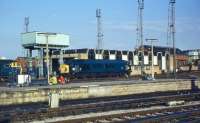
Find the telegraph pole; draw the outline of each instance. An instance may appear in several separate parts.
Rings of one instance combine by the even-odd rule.
[[[49,85],[50,74],[49,76],[50,73],[49,68],[49,44],[48,40],[49,36],[54,35],[56,35],[56,33],[50,33],[46,32],[48,33],[38,33],[38,35],[45,35],[46,39],[46,60],[47,74],[47,81]]]
[[[27,53],[25,53],[28,59],[28,74],[32,74],[33,71],[32,66],[32,49],[31,49],[26,50],[25,48],[25,52]],[[25,33],[28,33],[29,31],[29,17],[25,17],[24,20],[25,29]]]
[[[45,34],[46,40],[46,58],[47,72],[47,80],[48,84],[50,83],[49,79],[50,81],[49,77],[50,79],[49,74],[49,49],[48,38],[48,34]]]
[[[146,39],[147,43],[149,40],[151,43],[151,55],[152,59],[151,68],[152,79],[154,80],[155,79],[154,76],[154,50],[153,46],[154,48],[153,43],[158,42],[158,39]]]

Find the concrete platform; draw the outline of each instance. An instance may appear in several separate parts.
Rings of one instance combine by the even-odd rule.
[[[111,81],[99,82],[77,83],[71,83],[64,85],[45,86],[29,87],[18,87],[12,88],[4,87],[0,87],[0,105],[22,104],[26,103],[39,102],[43,102],[48,101],[49,95],[49,93],[59,93],[60,97],[61,100],[80,99],[95,97],[115,96],[124,95],[135,94],[146,93],[157,92],[174,91],[185,90],[198,89],[200,86],[200,81],[198,80],[194,81],[188,80],[167,80],[145,81],[137,81],[131,80],[133,81]]]

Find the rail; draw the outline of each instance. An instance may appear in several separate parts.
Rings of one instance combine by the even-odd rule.
[[[66,104],[59,108],[54,109],[44,108],[39,108],[41,109],[26,111],[28,110],[22,110],[17,112],[15,111],[0,112],[0,119],[8,119],[12,121],[26,121],[24,122],[36,120],[41,120],[54,117],[66,116],[75,115],[85,114],[90,113],[101,112],[117,110],[124,109],[131,109],[142,108],[160,105],[165,105],[167,102],[177,100],[192,101],[190,100],[195,101],[200,99],[200,93],[198,92],[199,93],[194,93],[178,94],[167,96],[162,96],[150,97],[135,99],[121,99],[115,100],[103,101],[79,104],[72,105],[70,104]]]

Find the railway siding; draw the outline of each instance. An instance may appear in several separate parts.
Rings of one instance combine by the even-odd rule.
[[[159,92],[172,91],[187,90],[191,90],[194,85],[196,89],[200,87],[200,81],[198,80],[192,83],[191,80],[178,80],[174,81],[170,80],[171,81],[153,82],[148,82],[150,81],[142,82],[138,82],[122,83],[124,82],[111,84],[110,83],[104,84],[100,83],[96,84],[91,83],[87,85],[86,86],[83,82],[81,85],[73,85],[75,86],[70,85],[47,87],[37,87],[15,88],[7,88],[1,89],[0,87],[0,105],[22,104],[26,103],[37,102],[43,102],[48,101],[48,100],[49,93],[59,93],[60,95],[60,99],[64,100],[75,99],[81,99],[95,97],[116,96],[122,95],[137,94],[144,93]]]

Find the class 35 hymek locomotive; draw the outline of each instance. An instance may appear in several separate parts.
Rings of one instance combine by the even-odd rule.
[[[57,81],[56,83],[55,77],[51,76],[50,80],[51,84],[57,84],[57,82],[61,84],[63,84],[70,81],[72,79],[78,79],[93,78],[97,78],[116,77],[129,77],[131,72],[131,68],[127,61],[119,60],[67,60],[57,68],[56,73],[58,73]]]

